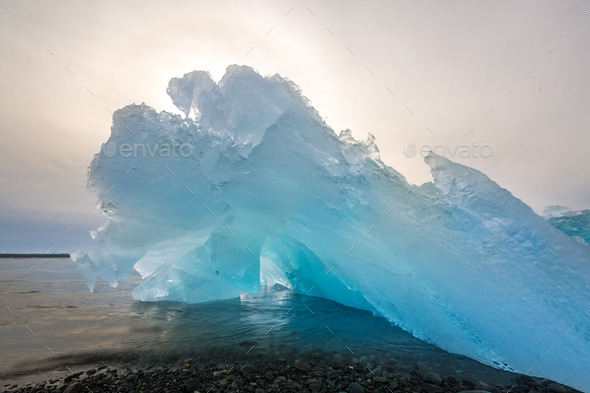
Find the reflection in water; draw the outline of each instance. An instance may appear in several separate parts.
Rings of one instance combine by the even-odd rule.
[[[133,365],[171,363],[178,363],[187,358],[206,361],[259,360],[279,358],[332,359],[335,355],[344,361],[391,365],[400,372],[412,368],[417,361],[425,362],[442,373],[465,375],[499,383],[507,381],[511,374],[484,366],[465,357],[451,354],[423,342],[369,312],[347,307],[325,299],[293,294],[284,288],[272,288],[257,294],[244,294],[240,298],[193,305],[171,302],[147,303],[133,301],[130,292],[141,280],[135,275],[116,289],[99,284],[91,295],[69,259],[4,260],[0,268],[2,288],[16,285],[7,301],[16,315],[2,321],[0,347],[3,354],[0,364],[3,373],[22,373],[60,368],[70,365],[112,361],[129,363]],[[23,277],[32,264],[38,267],[25,277]],[[33,336],[26,327],[36,332]],[[48,346],[56,355],[47,351]]]
[[[145,303],[137,302],[132,305],[129,320],[130,333],[124,340],[125,345],[133,348],[154,349],[163,357],[179,354],[199,358],[243,358],[248,351],[248,356],[282,356],[309,351],[321,351],[333,353],[382,355],[393,354],[410,356],[417,352],[429,351],[437,354],[441,351],[416,339],[408,333],[392,326],[383,318],[373,316],[367,312],[351,308],[320,298],[292,294],[287,290],[273,288],[262,293],[244,295],[240,298],[193,305],[169,302],[155,303]]]

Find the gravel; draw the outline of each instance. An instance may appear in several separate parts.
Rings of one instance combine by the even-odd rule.
[[[366,392],[429,393],[579,393],[576,390],[551,381],[537,379],[516,374],[512,385],[507,386],[489,385],[475,379],[461,379],[437,373],[434,368],[421,363],[414,366],[412,372],[397,373],[388,365],[373,365],[383,376],[367,373],[368,366],[361,362],[354,363],[311,357],[307,359],[290,362],[280,358],[248,363],[233,362],[224,364],[186,361],[177,365],[141,367],[93,365],[85,371],[35,384],[5,385],[2,391],[9,393],[41,393],[119,392],[140,393],[193,393],[246,392],[257,393],[280,392],[310,392],[319,393],[338,392],[361,393]]]

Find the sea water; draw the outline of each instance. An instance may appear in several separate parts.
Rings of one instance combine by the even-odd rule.
[[[294,294],[285,288],[267,288],[256,294],[243,294],[238,298],[191,305],[173,302],[146,303],[133,300],[130,292],[142,280],[136,273],[116,288],[111,288],[102,282],[97,283],[94,293],[90,293],[71,260],[66,258],[33,258],[29,259],[0,259],[0,285],[3,307],[0,329],[0,380],[51,370],[79,370],[82,365],[115,363],[136,366],[160,364],[181,364],[188,358],[199,361],[268,361],[298,358],[311,362],[337,356],[345,362],[366,364],[368,368],[386,364],[401,372],[410,372],[417,362],[423,362],[441,374],[481,380],[489,384],[509,384],[513,374],[483,365],[463,356],[451,354],[416,338],[380,317],[321,298]]]

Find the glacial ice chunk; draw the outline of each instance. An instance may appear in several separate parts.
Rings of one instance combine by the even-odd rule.
[[[355,140],[348,129],[337,134],[327,126],[293,83],[279,76],[261,77],[251,67],[231,66],[218,84],[207,73],[196,71],[171,80],[167,91],[180,110],[194,117],[155,111],[146,105],[130,105],[115,112],[110,137],[90,164],[88,187],[97,194],[108,223],[98,247],[86,253],[77,250],[72,256],[91,288],[99,275],[113,287],[135,267],[145,279],[132,295],[142,301],[174,300],[196,302],[235,297],[242,291],[256,292],[260,285],[279,283],[297,292],[323,297],[377,313],[422,339],[445,349],[499,367],[537,374],[590,391],[587,362],[590,357],[590,324],[587,313],[590,302],[590,246],[565,235],[481,172],[430,153],[426,158],[434,180],[421,186],[410,185],[402,175],[382,162],[373,136],[364,141]]]
[[[559,229],[568,235],[590,244],[590,210],[574,211],[568,208],[552,206],[544,210],[544,215],[546,219],[550,224]]]

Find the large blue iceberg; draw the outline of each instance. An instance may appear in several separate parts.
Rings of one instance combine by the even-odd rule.
[[[115,112],[110,137],[90,163],[88,187],[99,196],[99,206],[107,219],[98,248],[85,253],[77,250],[72,256],[91,290],[98,276],[114,286],[134,268],[145,278],[132,294],[141,301],[170,300],[200,302],[240,296],[241,291],[256,292],[263,285],[281,284],[299,293],[323,297],[380,314],[423,340],[494,366],[551,378],[590,391],[590,288],[590,246],[571,237],[551,225],[520,200],[479,171],[431,154],[425,158],[435,181],[418,186],[410,185],[402,175],[382,162],[372,134],[364,141],[355,140],[348,129],[337,134],[326,125],[295,84],[279,76],[263,77],[247,66],[231,66],[218,84],[207,72],[195,71],[171,80],[167,90],[174,103],[186,116],[156,111],[145,104],[128,106]]]

